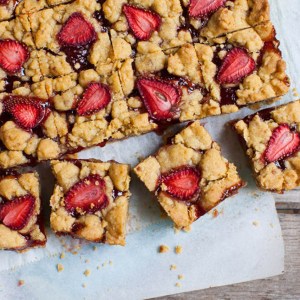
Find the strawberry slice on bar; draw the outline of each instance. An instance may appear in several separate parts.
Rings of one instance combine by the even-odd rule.
[[[90,175],[77,183],[66,193],[65,200],[65,206],[68,212],[73,213],[79,210],[85,213],[90,212],[91,213],[97,211],[106,207],[108,203],[108,199],[106,193],[105,195],[106,189],[106,185],[104,180],[98,175]]]
[[[217,81],[221,84],[234,84],[238,83],[245,77],[251,74],[255,69],[255,62],[253,58],[248,54],[246,50],[239,48],[234,48],[228,52],[224,59],[217,75]]]
[[[0,206],[0,221],[6,226],[13,230],[20,230],[26,226],[34,210],[35,200],[34,196],[30,195],[20,196],[22,197],[17,197],[1,205]]]
[[[274,162],[290,156],[292,155],[300,149],[300,136],[298,132],[293,132],[287,124],[281,124],[274,130],[270,139],[268,143],[267,148],[264,154],[264,160],[268,163]]]
[[[172,119],[175,115],[177,109],[177,105],[180,100],[181,96],[181,91],[177,87],[172,84],[168,82],[163,81],[159,79],[149,78],[139,78],[137,85],[139,92],[150,115],[153,119],[160,120],[165,120]]]
[[[196,168],[192,167],[184,167],[167,174],[162,174],[162,184],[166,186],[166,191],[172,196],[176,198],[181,200],[188,201],[195,197],[196,194],[198,194],[199,190],[200,173]]]
[[[32,129],[38,126],[44,119],[46,115],[46,107],[40,99],[35,97],[30,97],[10,95],[4,99],[4,108],[8,113],[12,115],[16,123],[21,127],[25,129]]]
[[[75,12],[70,16],[66,22],[62,27],[57,36],[58,41],[61,46],[79,46],[86,45],[96,40],[96,32],[92,24],[85,19],[81,13]]]
[[[124,4],[123,11],[125,15],[131,29],[135,37],[140,40],[149,40],[153,32],[158,30],[161,24],[161,19],[159,15],[149,10],[147,10],[131,5]]]
[[[6,39],[8,40],[4,40],[0,41],[0,68],[1,68],[5,71],[10,74],[14,74],[20,71],[21,71],[22,68],[24,64],[28,59],[29,57],[29,53],[27,47],[23,44],[14,40]]]
[[[226,0],[191,0],[189,6],[189,15],[192,17],[198,18],[202,18],[206,16],[215,11],[226,3]]]
[[[85,91],[81,101],[79,103],[77,109],[77,113],[80,115],[89,115],[97,112],[105,108],[111,101],[111,94],[108,86],[101,83],[91,82],[88,86]]]

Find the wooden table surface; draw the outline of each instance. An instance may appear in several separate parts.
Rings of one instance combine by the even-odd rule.
[[[176,300],[227,299],[239,299],[243,300],[252,299],[258,300],[262,299],[267,300],[272,299],[283,299],[300,300],[300,190],[289,192],[284,195],[275,195],[277,209],[279,214],[285,246],[285,274],[267,279],[232,285],[223,287],[213,288],[158,298],[156,300]]]

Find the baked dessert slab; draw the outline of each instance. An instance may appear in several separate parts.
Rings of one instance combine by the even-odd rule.
[[[15,172],[9,173],[2,173],[0,179],[0,194],[1,198],[0,205],[0,249],[7,250],[24,251],[32,248],[45,246],[46,242],[46,238],[43,225],[41,221],[41,207],[40,192],[39,177],[36,172],[29,172],[20,174]]]
[[[70,235],[75,238],[81,238],[92,242],[105,243],[113,245],[125,245],[126,227],[128,208],[128,204],[130,195],[129,186],[130,179],[129,172],[130,168],[129,165],[121,164],[111,161],[105,162],[94,160],[55,160],[51,162],[52,170],[56,180],[53,194],[50,200],[51,210],[52,208],[50,220],[52,230],[59,235],[63,234]]]
[[[142,182],[146,185],[147,189],[155,194],[160,204],[178,228],[183,228],[187,227],[226,198],[236,193],[244,184],[237,172],[236,167],[222,156],[220,148],[218,144],[212,140],[209,134],[199,122],[193,122],[178,133],[165,145],[160,148],[158,152],[146,158],[134,168],[134,171]]]
[[[294,189],[300,186],[300,100],[288,104],[269,109],[262,110],[241,120],[235,121],[232,126],[238,134],[242,144],[250,161],[256,181],[259,187],[265,190],[279,193],[283,193],[284,191]]]

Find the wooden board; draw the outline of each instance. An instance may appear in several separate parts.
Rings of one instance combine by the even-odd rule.
[[[264,300],[273,299],[295,300],[300,299],[300,214],[287,211],[287,213],[279,213],[286,250],[285,267],[285,274],[273,278],[244,283],[228,286],[203,290],[163,297],[155,299],[164,300],[201,300],[203,299],[208,300],[219,299],[242,300],[253,299],[257,300],[264,299]]]

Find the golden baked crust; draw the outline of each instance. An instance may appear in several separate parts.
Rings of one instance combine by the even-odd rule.
[[[44,246],[46,242],[46,238],[40,218],[41,206],[40,194],[39,177],[36,172],[27,173],[3,176],[0,179],[0,187],[1,205],[16,200],[16,198],[29,195],[33,196],[35,200],[33,210],[27,223],[22,229],[18,230],[12,229],[0,221],[0,249],[23,251],[31,248]]]
[[[236,121],[234,124],[234,128],[241,138],[247,154],[250,160],[254,174],[257,183],[262,189],[281,193],[286,190],[294,189],[300,186],[300,151],[296,149],[290,156],[287,152],[288,156],[273,162],[266,162],[263,158],[270,142],[270,139],[275,129],[284,124],[286,124],[292,128],[298,135],[300,131],[300,100],[281,106],[270,110],[258,112],[257,114],[248,117],[243,120]]]
[[[53,194],[50,200],[52,210],[50,218],[51,228],[58,234],[69,234],[77,238],[82,238],[94,242],[102,242],[114,245],[125,245],[126,228],[128,209],[128,203],[130,195],[129,186],[130,181],[129,170],[129,165],[121,164],[114,162],[103,162],[95,160],[54,160],[51,163],[53,173],[56,179],[56,183]],[[64,200],[66,194],[73,186],[91,175],[98,175],[105,181],[106,189],[105,193],[109,203],[102,209],[88,213],[84,212],[78,210],[76,214],[72,214],[66,209]]]
[[[156,154],[150,156],[137,165],[134,170],[140,180],[144,182],[149,191],[155,192],[159,202],[170,217],[179,228],[187,227],[196,220],[203,214],[211,209],[231,194],[235,192],[244,184],[238,174],[235,166],[224,158],[221,154],[219,145],[211,139],[209,134],[199,122],[194,122],[186,127],[180,132],[174,136],[171,143],[161,147]],[[201,177],[199,183],[199,196],[191,202],[177,199],[168,192],[161,180],[164,175],[184,167],[195,167],[199,172]]]

